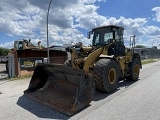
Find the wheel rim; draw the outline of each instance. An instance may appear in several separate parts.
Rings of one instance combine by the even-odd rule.
[[[111,85],[113,85],[115,83],[116,79],[116,70],[113,68],[111,68],[108,73],[108,80]]]
[[[137,63],[134,67],[134,75],[137,76],[139,75],[139,65]]]

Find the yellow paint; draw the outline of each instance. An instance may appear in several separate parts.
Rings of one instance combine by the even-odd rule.
[[[100,55],[102,53],[103,49],[103,47],[100,48],[88,55],[89,56],[85,58],[83,69],[85,72],[89,71],[89,69],[90,65],[94,63]]]

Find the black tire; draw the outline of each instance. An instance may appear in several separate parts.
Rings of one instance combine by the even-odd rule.
[[[96,64],[93,71],[93,78],[95,85],[96,89],[100,90],[98,91],[111,92],[117,89],[118,82],[119,76],[118,65],[114,60],[110,59],[100,59]]]
[[[137,81],[139,77],[140,69],[140,60],[137,58],[136,57],[130,65],[129,63],[129,76],[126,76],[126,80],[128,80]]]

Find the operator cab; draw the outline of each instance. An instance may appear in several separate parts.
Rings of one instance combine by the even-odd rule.
[[[93,46],[103,46],[110,45],[108,52],[108,55],[114,55],[118,56],[121,55],[125,55],[125,51],[123,38],[123,34],[124,28],[119,26],[111,25],[108,26],[105,26],[99,27],[92,29],[93,30],[88,33],[88,39],[90,38],[91,34],[93,34],[92,43]]]
[[[17,40],[15,41],[14,42],[14,48],[17,50],[21,50],[25,49],[24,43],[25,41],[26,46],[29,46],[29,42],[31,41],[25,40]]]

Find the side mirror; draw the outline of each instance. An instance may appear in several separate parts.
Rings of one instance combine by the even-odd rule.
[[[93,35],[93,31],[91,31],[87,33],[87,37],[89,40],[92,33]]]

